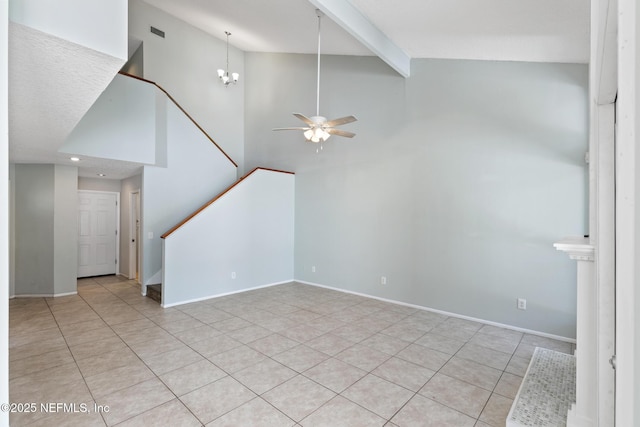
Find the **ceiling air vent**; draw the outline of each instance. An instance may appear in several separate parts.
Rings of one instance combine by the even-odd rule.
[[[162,38],[165,38],[165,32],[152,26],[150,28],[150,32]]]

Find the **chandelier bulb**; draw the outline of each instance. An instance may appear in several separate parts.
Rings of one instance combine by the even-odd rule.
[[[226,40],[226,69],[218,69],[217,72],[219,78],[224,85],[227,86],[231,83],[236,84],[239,79],[239,73],[231,73],[231,79],[229,76],[229,37],[231,33],[225,30]]]

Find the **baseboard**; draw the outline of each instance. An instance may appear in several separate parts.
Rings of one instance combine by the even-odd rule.
[[[186,304],[193,303],[216,298],[250,291],[280,285],[294,282],[294,279],[262,285],[250,288],[243,289],[235,291],[218,294],[207,296],[195,299],[187,300],[175,303],[169,304],[162,304],[161,306],[164,308],[168,308]]]
[[[62,297],[66,296],[77,295],[77,291],[72,292],[55,294],[23,294],[15,295],[9,298],[49,298],[54,297],[52,298]]]
[[[379,300],[385,302],[404,306],[431,312],[484,324],[534,335],[548,338],[556,340],[576,344],[576,339],[556,335],[500,323],[445,311],[408,303],[379,297],[371,295],[329,286],[316,283],[299,280],[295,280],[295,282],[318,287]]]

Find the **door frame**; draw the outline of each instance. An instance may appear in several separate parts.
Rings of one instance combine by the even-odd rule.
[[[114,194],[116,197],[115,215],[116,223],[116,241],[115,248],[116,264],[116,268],[115,275],[120,275],[120,239],[121,235],[120,224],[120,192],[107,191],[91,190],[77,189],[78,193],[91,193],[110,194]],[[78,209],[79,205],[75,208]]]
[[[141,262],[141,248],[140,244],[141,234],[141,192],[139,188],[129,193],[130,198],[129,227],[129,280],[136,280],[137,284],[141,284],[141,276],[140,272]],[[136,220],[139,226],[136,228]],[[136,269],[138,274],[136,278]]]
[[[590,158],[590,181],[589,186],[590,196],[590,236],[595,247],[596,303],[595,311],[597,330],[596,378],[597,390],[596,425],[609,426],[615,424],[615,389],[616,373],[610,361],[616,350],[616,287],[616,214],[615,210],[616,178],[616,103],[593,105],[590,120],[591,133]]]

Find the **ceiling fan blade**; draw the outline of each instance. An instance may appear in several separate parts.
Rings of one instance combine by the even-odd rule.
[[[357,118],[353,116],[348,116],[340,118],[331,120],[330,120],[326,122],[325,126],[330,127],[340,126],[341,125],[357,121]]]
[[[310,119],[302,114],[298,113],[293,113],[293,115],[302,121],[311,126],[315,125],[315,123]]]
[[[329,134],[334,135],[350,138],[354,137],[355,133],[333,128],[327,128],[326,130]]]
[[[285,128],[273,128],[272,131],[290,130],[307,130],[310,128],[306,127],[287,127]]]

